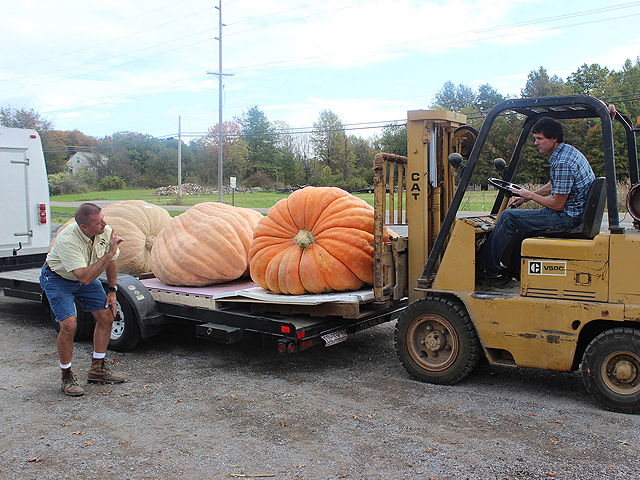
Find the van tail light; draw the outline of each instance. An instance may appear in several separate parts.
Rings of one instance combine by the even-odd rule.
[[[46,224],[47,222],[47,215],[46,204],[38,204],[39,218],[39,224]]]

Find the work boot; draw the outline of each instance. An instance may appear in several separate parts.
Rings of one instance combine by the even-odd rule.
[[[62,370],[62,390],[66,395],[73,396],[81,396],[85,393],[83,389],[79,385],[76,377],[71,370],[71,368],[67,368]]]
[[[88,383],[108,383],[112,384],[124,382],[125,378],[123,375],[112,373],[109,369],[105,360],[106,359],[97,359],[93,358],[91,368],[88,374]]]

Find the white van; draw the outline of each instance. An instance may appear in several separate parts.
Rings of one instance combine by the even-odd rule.
[[[44,260],[51,238],[50,204],[47,174],[40,136],[35,130],[0,127],[0,258],[19,260],[15,257],[30,257]]]

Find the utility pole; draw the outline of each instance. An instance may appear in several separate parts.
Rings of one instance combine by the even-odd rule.
[[[178,142],[178,198],[181,199],[182,197],[182,188],[181,184],[182,180],[181,175],[181,116],[179,116]]]
[[[219,83],[219,103],[218,148],[218,202],[223,203],[223,169],[222,154],[223,150],[222,145],[223,134],[222,133],[222,124],[223,120],[222,109],[223,96],[222,92],[223,88],[223,76],[233,76],[233,74],[229,74],[223,73],[222,66],[222,27],[227,25],[222,24],[222,0],[219,0],[219,6],[213,8],[219,9],[219,37],[215,37],[219,42],[219,67],[218,72],[207,72],[207,73],[218,77]]]

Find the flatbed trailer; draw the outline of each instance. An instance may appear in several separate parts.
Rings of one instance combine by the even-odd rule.
[[[283,354],[294,353],[318,345],[332,345],[343,341],[349,334],[392,320],[406,304],[405,291],[396,294],[393,300],[374,298],[374,288],[348,293],[293,296],[271,294],[250,281],[241,280],[208,287],[190,288],[166,286],[154,278],[139,278],[119,274],[117,295],[118,309],[108,347],[119,352],[134,349],[141,338],[148,338],[160,332],[163,325],[179,318],[196,322],[196,336],[232,343],[253,335],[266,334],[277,338],[278,351]],[[0,128],[0,163],[3,173],[0,177],[0,287],[4,295],[38,301],[48,308],[48,303],[40,287],[39,278],[51,238],[50,205],[46,168],[40,137],[35,130]],[[77,324],[74,340],[91,339],[94,323],[92,315],[78,308]],[[379,262],[389,270],[392,261]],[[59,324],[54,321],[53,325],[59,330]],[[106,276],[101,280],[106,286]]]
[[[346,340],[348,335],[395,319],[407,302],[375,302],[372,288],[349,292],[293,296],[275,294],[263,289],[249,280],[241,280],[205,287],[177,287],[165,285],[154,277],[139,278],[128,275],[118,275],[118,313],[115,320],[109,347],[117,351],[128,351],[134,349],[141,338],[147,338],[159,333],[163,325],[178,319],[196,322],[196,336],[230,344],[255,335],[268,335],[276,338],[278,352],[284,355],[295,353],[318,345],[331,346]],[[5,295],[39,301],[49,308],[39,284],[40,267],[0,272],[0,285]],[[79,313],[76,340],[90,338],[93,322],[91,314]]]

